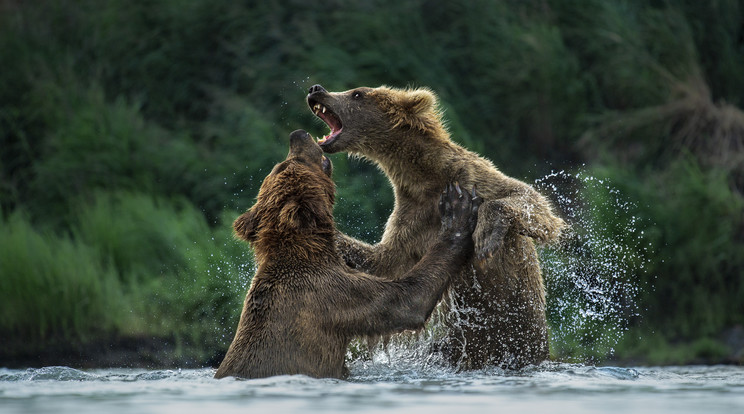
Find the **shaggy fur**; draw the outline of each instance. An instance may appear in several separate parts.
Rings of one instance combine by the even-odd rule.
[[[346,375],[344,359],[349,342],[354,336],[377,336],[419,328],[424,325],[449,283],[451,275],[458,274],[472,255],[472,232],[475,227],[480,198],[459,192],[459,187],[451,187],[440,197],[441,207],[437,215],[438,233],[418,263],[394,281],[373,276],[349,268],[336,251],[335,228],[332,213],[335,187],[330,177],[331,165],[313,139],[305,131],[296,131],[291,135],[289,156],[276,166],[262,183],[255,205],[233,222],[236,236],[249,242],[254,249],[257,269],[246,297],[236,334],[215,377],[234,376],[252,378],[288,374],[302,374],[315,377],[342,377]]]
[[[429,89],[359,88],[332,94],[317,84],[311,88],[307,100],[311,110],[331,127],[331,133],[318,142],[325,152],[333,153],[341,151],[371,160],[387,175],[393,187],[395,198],[394,210],[388,220],[381,241],[375,245],[369,245],[342,234],[338,238],[338,249],[350,266],[384,277],[400,277],[413,267],[436,238],[438,223],[436,208],[438,190],[448,182],[457,182],[468,188],[476,186],[484,200],[474,234],[475,255],[471,264],[453,280],[449,332],[443,348],[453,364],[464,369],[475,369],[490,365],[514,368],[541,362],[549,357],[544,287],[534,241],[545,243],[557,240],[564,225],[564,221],[555,215],[548,200],[527,184],[504,175],[489,161],[453,142],[443,123],[436,96]]]

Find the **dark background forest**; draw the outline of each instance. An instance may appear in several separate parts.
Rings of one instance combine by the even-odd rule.
[[[262,179],[287,153],[289,132],[303,127],[318,137],[328,128],[311,114],[304,101],[308,87],[318,82],[334,92],[360,86],[429,87],[438,94],[453,140],[493,161],[504,173],[536,185],[576,227],[562,245],[543,250],[553,354],[556,360],[646,364],[741,363],[744,359],[744,112],[744,3],[734,0],[353,0],[349,1],[115,0],[1,0],[0,15],[0,366],[53,364],[92,365],[202,366],[214,363],[230,343],[254,267],[249,247],[231,237],[231,221],[252,204]],[[341,230],[371,242],[378,240],[394,199],[386,178],[370,163],[333,154],[338,193],[335,216]]]

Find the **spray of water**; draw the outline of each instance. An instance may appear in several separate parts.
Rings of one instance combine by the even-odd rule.
[[[547,293],[547,311],[550,328],[551,351],[558,360],[567,361],[597,362],[611,356],[633,320],[640,317],[636,302],[640,287],[638,275],[643,272],[648,259],[649,244],[645,241],[643,220],[635,215],[635,205],[624,197],[611,183],[580,170],[576,172],[558,171],[535,180],[534,187],[552,199],[558,213],[571,225],[558,245],[540,248],[539,252]],[[353,344],[347,356],[350,366],[366,370],[407,368],[426,371],[448,369],[436,346],[447,330],[443,321],[454,317],[461,323],[466,323],[471,310],[459,308],[450,304],[449,309],[457,315],[444,315],[440,308],[425,329],[415,335],[398,335],[369,347],[362,341]],[[244,266],[225,275],[224,269],[210,261],[207,272],[223,276],[220,283],[232,286],[231,290],[243,296],[254,270],[252,260],[242,257]],[[346,227],[355,226],[346,219]],[[363,223],[356,223],[361,230]]]
[[[608,181],[594,177],[582,171],[574,173],[562,171],[552,173],[535,181],[535,187],[544,194],[552,198],[557,211],[571,225],[559,244],[541,248],[539,252],[547,293],[547,310],[550,329],[551,351],[555,358],[562,361],[598,362],[612,355],[616,346],[628,329],[630,322],[639,317],[636,301],[639,290],[638,274],[644,271],[649,246],[645,240],[641,218],[634,215],[635,205],[626,199]],[[415,335],[396,336],[365,351],[362,343],[355,344],[347,356],[351,367],[364,372],[376,369],[399,369],[403,367],[415,371],[449,370],[437,350],[437,343],[444,335],[446,317],[439,309],[423,331]],[[462,322],[467,316],[468,310],[450,306],[452,315]]]
[[[540,256],[546,285],[548,302],[548,316],[551,326],[551,348],[558,358],[592,361],[601,360],[613,354],[615,347],[627,330],[630,322],[639,317],[636,301],[639,291],[638,275],[643,271],[648,258],[648,244],[645,240],[642,219],[634,214],[636,204],[623,198],[622,194],[611,183],[580,171],[575,173],[559,171],[536,180],[535,186],[545,194],[551,195],[558,210],[571,226],[558,246],[541,249]]]

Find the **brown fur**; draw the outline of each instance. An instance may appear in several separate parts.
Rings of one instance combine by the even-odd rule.
[[[438,223],[436,211],[437,190],[446,183],[455,181],[466,187],[476,186],[484,200],[474,234],[475,254],[472,264],[453,282],[451,294],[454,305],[449,323],[451,327],[445,348],[452,363],[463,369],[478,368],[492,364],[514,368],[541,362],[549,357],[544,287],[534,241],[545,243],[557,240],[564,225],[564,221],[554,214],[548,200],[527,184],[504,175],[489,161],[453,142],[443,123],[436,96],[429,89],[360,88],[338,93],[330,93],[317,84],[309,90],[308,103],[313,111],[332,127],[332,135],[319,142],[324,151],[331,153],[342,151],[371,160],[379,166],[392,183],[395,197],[394,209],[387,222],[381,241],[373,246],[340,234],[337,247],[349,265],[377,275],[394,278],[404,274],[417,262],[435,239]]]
[[[446,288],[452,275],[460,272],[472,253],[472,232],[475,226],[480,198],[459,197],[454,188],[442,196],[441,231],[420,261],[396,281],[377,277],[349,268],[336,251],[335,229],[332,213],[335,186],[330,177],[330,165],[313,139],[303,131],[295,131],[291,136],[289,155],[285,161],[277,165],[262,183],[255,205],[233,222],[236,236],[249,242],[253,247],[258,268],[248,291],[235,337],[215,377],[235,376],[252,378],[286,374],[301,374],[317,377],[343,377],[346,373],[344,359],[349,342],[354,336],[376,336],[422,327]]]

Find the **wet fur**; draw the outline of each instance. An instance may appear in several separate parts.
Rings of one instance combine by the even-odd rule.
[[[420,261],[396,281],[373,276],[348,267],[336,250],[336,232],[332,214],[335,187],[328,174],[322,170],[322,151],[305,132],[295,131],[287,160],[277,165],[262,184],[255,205],[233,222],[236,236],[250,243],[254,250],[257,268],[245,300],[236,334],[215,376],[219,378],[230,376],[253,378],[280,375],[302,374],[314,377],[343,377],[348,373],[343,361],[349,344],[353,337],[369,337],[422,328],[450,281],[468,261],[472,253],[472,232],[476,224],[477,208],[476,202],[466,205],[461,201],[451,202],[444,215],[452,219],[445,225]]]
[[[469,266],[454,279],[451,290],[450,331],[442,347],[452,364],[464,369],[475,369],[490,365],[517,368],[549,359],[549,351],[543,280],[534,242],[549,243],[556,241],[565,225],[562,219],[555,215],[548,200],[527,184],[503,174],[489,161],[453,142],[443,123],[436,96],[429,89],[397,89],[382,86],[378,88],[357,88],[346,92],[330,93],[319,87],[311,88],[308,103],[320,103],[336,113],[343,122],[342,134],[322,146],[326,152],[344,152],[371,160],[385,173],[394,188],[395,205],[379,244],[370,245],[342,234],[337,239],[339,251],[350,266],[384,277],[400,277],[416,263],[435,239],[438,221],[435,208],[438,188],[455,181],[468,188],[475,186],[484,200],[473,237],[476,253]]]

